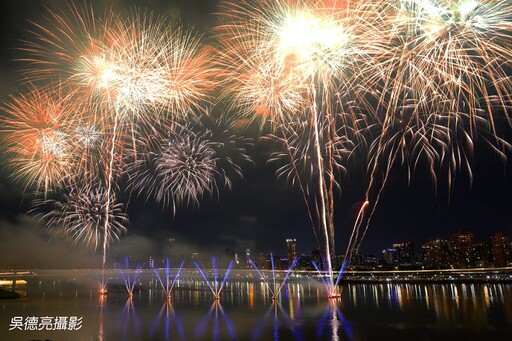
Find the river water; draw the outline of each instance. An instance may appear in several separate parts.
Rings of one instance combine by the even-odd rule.
[[[107,274],[109,286],[107,296],[99,295],[97,290],[101,277],[96,271],[68,270],[41,273],[28,279],[28,284],[17,288],[24,296],[18,299],[0,299],[0,340],[73,340],[318,340],[512,340],[512,284],[478,284],[464,283],[442,284],[342,284],[342,299],[328,300],[321,284],[313,279],[294,279],[283,287],[278,299],[273,301],[264,283],[256,280],[231,279],[226,283],[219,300],[215,300],[212,293],[204,281],[197,279],[182,279],[176,282],[171,299],[167,298],[153,273],[138,274],[131,299],[127,294],[122,276],[114,272]],[[135,280],[135,272],[125,273],[125,279]]]

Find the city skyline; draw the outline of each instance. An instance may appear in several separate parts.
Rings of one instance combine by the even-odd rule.
[[[394,270],[398,267],[408,269],[450,269],[512,267],[512,236],[497,232],[492,233],[484,240],[475,238],[472,231],[456,231],[453,235],[433,237],[418,243],[404,240],[396,240],[391,244],[382,246],[378,253],[369,253],[359,250],[353,250],[349,267],[363,270],[380,269]],[[168,260],[172,266],[177,266],[182,262],[188,267],[192,267],[194,261],[208,262],[212,257],[220,259],[223,263],[233,261],[236,268],[251,268],[249,260],[256,261],[263,269],[271,254],[275,259],[277,268],[286,270],[293,259],[299,258],[298,268],[314,271],[311,261],[321,263],[323,251],[319,248],[307,249],[297,238],[287,238],[281,241],[281,247],[274,249],[229,248],[213,250],[206,250],[183,244],[178,240],[171,238],[163,241],[158,247],[137,248],[115,246],[109,253],[108,260],[109,267],[117,268],[129,260],[132,267],[143,265],[150,268],[148,264],[155,260],[161,265]],[[0,268],[59,268],[55,264],[68,268],[71,263],[80,267],[97,267],[99,255],[93,256],[79,253],[74,262],[56,262],[52,259],[45,265],[45,259],[17,257],[16,253],[4,258]],[[340,268],[344,260],[343,249],[333,257],[335,268]],[[37,247],[45,240],[41,240],[31,246]],[[47,244],[47,252],[52,248],[51,244]],[[59,252],[63,253],[62,245],[59,245]],[[461,237],[466,238],[459,242],[456,240]],[[66,250],[70,251],[69,245],[65,245]]]

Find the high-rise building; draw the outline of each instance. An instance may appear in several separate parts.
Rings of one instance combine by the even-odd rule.
[[[378,264],[379,266],[379,258],[373,255],[369,255],[364,258],[364,265],[375,268]]]
[[[495,267],[507,267],[512,260],[511,258],[510,239],[506,236],[501,233],[495,233],[491,238],[491,245],[492,257],[493,263]]]
[[[452,267],[457,268],[471,268],[475,267],[475,247],[474,236],[472,232],[466,231],[461,231],[454,234],[450,237],[451,259],[451,263]]]
[[[178,262],[179,262],[177,253],[176,244],[176,240],[173,238],[168,238],[167,243],[167,253],[169,253],[165,256],[169,257],[170,263],[171,263],[170,266],[177,266]]]
[[[448,241],[444,239],[440,238],[436,238],[427,242],[422,246],[423,254],[423,262],[425,267],[429,269],[442,269],[448,267],[449,259],[449,254]]]
[[[491,250],[490,243],[485,242],[481,242],[479,243],[475,243],[474,247],[475,253],[475,267],[479,268],[488,267],[489,267],[492,262],[492,255]]]
[[[362,255],[361,251],[357,248],[352,248],[349,253],[348,256],[348,260],[350,261],[350,265],[352,266],[359,265],[363,265],[364,263],[363,255]]]
[[[403,242],[401,243],[397,243],[393,244],[393,249],[397,250],[396,251],[396,259],[399,265],[409,265],[414,263],[415,261],[414,244],[411,242]]]
[[[315,262],[319,269],[323,269],[323,252],[320,248],[316,248],[312,250],[312,261]]]
[[[296,239],[286,239],[286,244],[287,256],[290,263],[298,256],[297,250],[297,246]]]
[[[382,251],[382,257],[384,266],[385,265],[394,265],[398,264],[397,257],[397,250],[393,248],[387,248]]]
[[[250,248],[246,248],[245,250],[246,264],[246,268],[250,268],[252,267],[251,262],[252,261],[251,256],[251,250]]]

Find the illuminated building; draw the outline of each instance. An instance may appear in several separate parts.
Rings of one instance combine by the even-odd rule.
[[[474,236],[472,232],[466,231],[462,231],[454,234],[450,237],[451,257],[451,264],[453,268],[471,268],[475,267],[475,247]]]
[[[482,243],[477,243],[474,245],[475,255],[475,267],[479,268],[488,267],[491,265],[492,261],[492,256],[490,244],[485,242],[480,242]]]
[[[444,239],[440,238],[436,238],[422,245],[424,266],[429,269],[442,269],[448,267],[449,258],[449,254],[448,241]]]
[[[290,263],[298,256],[297,249],[296,239],[286,239],[286,244],[287,256]]]
[[[491,238],[491,242],[492,260],[495,267],[504,267],[509,266],[511,260],[510,239],[506,236],[501,233],[495,233]]]
[[[395,257],[396,255],[396,260],[399,265],[410,265],[414,263],[415,262],[414,245],[412,242],[404,242],[400,243],[397,243],[393,244],[393,248],[396,252]]]
[[[398,263],[397,258],[397,250],[393,248],[387,248],[382,251],[382,256],[384,265],[394,265]]]

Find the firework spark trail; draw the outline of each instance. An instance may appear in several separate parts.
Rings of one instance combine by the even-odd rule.
[[[117,134],[118,118],[117,120],[118,114],[116,110],[116,117],[114,120],[114,124],[112,138],[111,142],[110,157],[107,170],[107,178],[106,180],[107,184],[106,191],[107,195],[106,200],[107,201],[105,210],[104,231],[104,236],[106,236],[108,232],[110,216],[110,211],[106,208],[110,206],[111,198],[110,193],[112,192],[112,188],[114,172],[115,145]],[[104,238],[103,243],[103,252],[102,269],[106,269],[107,255],[107,251],[108,243],[107,238]]]
[[[326,256],[327,268],[329,272],[329,277],[332,282],[333,276],[333,272],[329,239],[329,235],[328,216],[329,214],[326,201],[325,192],[324,173],[322,153],[321,152],[318,122],[318,114],[315,93],[316,93],[314,85],[312,85],[313,89],[313,109],[312,124],[314,128],[314,133],[316,157],[317,165],[319,174],[318,179],[318,183],[320,196],[321,214],[321,224],[324,235],[326,241],[325,246],[325,253],[330,256]],[[328,293],[329,296],[337,294],[333,291]],[[334,291],[335,287],[330,286]]]
[[[374,188],[378,188],[376,197],[372,202],[361,238],[355,242],[356,247],[362,242],[381,197],[392,167],[397,162],[408,165],[409,181],[411,172],[422,162],[427,162],[435,186],[439,170],[446,168],[448,187],[451,188],[455,174],[459,169],[465,169],[472,180],[471,160],[475,136],[488,142],[499,155],[505,156],[505,151],[510,149],[510,144],[499,137],[496,127],[497,121],[509,120],[507,107],[512,81],[508,75],[510,68],[512,37],[510,33],[512,24],[512,7],[508,1],[455,1],[406,0],[372,4],[376,7],[373,11],[383,13],[378,19],[383,21],[382,27],[388,27],[389,48],[378,63],[386,76],[381,88],[379,104],[385,111],[381,132],[373,146],[373,155],[369,165],[370,179],[365,198],[367,202]],[[381,162],[385,162],[384,177],[380,185],[376,177],[381,167]],[[364,219],[358,218],[354,228],[358,234]],[[504,117],[498,117],[495,113],[503,113]]]
[[[336,181],[332,173],[339,166],[332,163],[333,156],[340,152],[333,147],[339,130],[333,126],[337,115],[331,98],[339,87],[347,87],[352,83],[348,76],[365,68],[366,63],[358,63],[357,60],[365,60],[370,52],[365,50],[365,46],[356,46],[355,41],[362,40],[363,27],[369,22],[367,13],[360,11],[360,15],[349,16],[345,8],[328,8],[314,2],[305,1],[294,3],[283,1],[265,1],[254,5],[244,1],[237,3],[226,3],[224,6],[228,23],[218,29],[224,52],[222,65],[225,69],[229,84],[228,96],[247,114],[261,116],[273,126],[288,125],[304,116],[309,117],[312,141],[306,141],[306,146],[290,150],[285,154],[296,156],[298,151],[312,149],[314,157],[308,161],[312,176],[308,181],[317,185],[316,193],[310,191],[309,186],[297,181],[303,193],[307,194],[306,202],[316,205],[319,229],[324,234],[327,267],[332,272],[330,248],[334,252],[333,198]],[[290,167],[279,169],[278,173],[298,170],[294,159]],[[305,155],[299,155],[298,160],[306,160]],[[301,174],[293,174],[292,179],[298,178]],[[284,133],[279,139],[287,139]],[[282,145],[289,146],[288,142]]]

